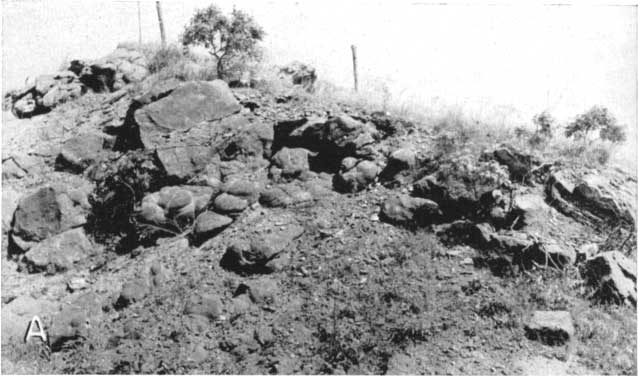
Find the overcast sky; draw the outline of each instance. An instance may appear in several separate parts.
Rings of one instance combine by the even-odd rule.
[[[352,80],[350,45],[357,44],[362,82],[386,82],[395,98],[418,103],[443,102],[478,112],[495,108],[511,114],[512,118],[527,121],[535,113],[548,108],[560,119],[566,119],[596,104],[607,106],[624,123],[635,129],[637,94],[637,8],[625,6],[589,6],[437,5],[406,1],[349,2],[343,1],[223,1],[214,2],[227,11],[235,6],[252,14],[263,26],[268,34],[264,43],[274,61],[280,63],[295,59],[309,62],[317,67],[320,76],[341,85],[350,86]],[[21,86],[27,76],[57,71],[63,61],[75,58],[93,58],[108,54],[120,41],[136,41],[138,37],[137,1],[11,1],[3,0],[3,80],[5,88]],[[174,43],[195,9],[208,5],[209,1],[162,1],[168,39]],[[154,1],[141,1],[143,41],[157,41],[159,37]]]

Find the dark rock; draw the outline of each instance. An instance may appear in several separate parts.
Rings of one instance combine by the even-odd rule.
[[[490,246],[495,234],[493,227],[487,223],[476,223],[466,220],[458,220],[451,223],[439,226],[436,233],[442,241],[444,243],[449,245],[460,244],[465,244],[480,249],[485,249]]]
[[[41,241],[50,236],[58,234],[75,227],[79,227],[86,223],[86,215],[88,211],[88,201],[85,195],[79,191],[69,190],[61,186],[43,187],[34,193],[24,196],[19,202],[14,215],[14,221],[12,231],[13,236],[25,241]]]
[[[142,145],[149,149],[155,149],[167,146],[167,138],[180,137],[182,133],[193,128],[206,130],[211,127],[210,122],[225,118],[240,111],[241,107],[234,97],[227,84],[220,80],[209,82],[187,82],[177,87],[167,96],[159,99],[137,110],[134,115],[136,122],[139,127],[139,135]],[[199,126],[204,123],[204,127]]]
[[[79,135],[65,141],[56,162],[59,168],[63,169],[67,168],[75,172],[81,172],[99,159],[103,153],[104,137],[95,133],[89,133],[87,134]]]
[[[636,186],[636,180],[622,172],[609,170],[601,173],[592,171],[579,178],[576,174],[564,170],[553,173],[549,178],[546,187],[546,194],[549,203],[564,214],[572,217],[582,222],[597,226],[621,224],[633,230],[635,223],[635,199],[634,194]]]
[[[341,171],[334,177],[334,187],[336,191],[351,193],[358,192],[364,189],[374,182],[381,170],[377,164],[371,161],[364,160],[358,162],[354,167],[347,169],[347,165],[342,167]]]
[[[598,300],[604,302],[610,302],[620,304],[629,303],[636,307],[636,281],[637,275],[636,268],[636,264],[617,251],[612,251],[599,254],[592,258],[586,261],[583,274],[587,282],[596,288],[594,297]]]
[[[316,170],[326,170],[333,171],[337,170],[343,158],[347,157],[368,158],[373,155],[372,145],[380,138],[378,131],[371,125],[362,123],[345,114],[327,119],[319,118],[302,119],[298,121],[283,122],[276,125],[275,139],[278,141],[273,146],[276,150],[283,146],[304,148],[319,154],[310,161],[311,169]]]
[[[227,250],[220,263],[222,267],[242,274],[269,273],[279,270],[279,265],[274,265],[270,264],[273,260],[286,250],[289,244],[303,233],[303,227],[295,225],[289,225],[282,229],[274,229],[274,231],[260,235],[256,235],[248,242],[242,241],[238,241],[232,244]]]
[[[475,162],[462,158],[442,163],[436,173],[425,176],[413,185],[413,195],[432,200],[438,203],[445,218],[451,220],[466,218],[482,219],[488,216],[494,206],[504,207],[506,203],[498,198],[503,198],[501,191],[509,186],[508,176],[501,166],[493,162]],[[499,194],[494,193],[498,190]]]
[[[422,226],[434,222],[440,218],[440,213],[438,205],[433,201],[427,199],[412,197],[405,195],[401,195],[388,198],[381,207],[380,218],[387,222],[401,225],[414,226]]]
[[[404,171],[414,169],[417,163],[417,156],[415,151],[409,148],[402,148],[396,150],[390,154],[386,167],[383,170],[380,175],[380,179],[386,181],[394,179],[396,175]]]
[[[531,173],[534,166],[540,164],[530,155],[521,153],[510,147],[502,147],[493,151],[491,156],[489,154],[482,156],[487,159],[493,157],[498,162],[508,168],[511,180],[518,182],[529,182],[532,175]]]
[[[526,269],[532,268],[532,265],[552,267],[558,269],[563,269],[568,266],[574,264],[576,260],[576,253],[572,248],[562,247],[556,244],[546,244],[540,243],[525,249],[522,254],[522,262]]]
[[[24,255],[24,260],[27,264],[30,271],[35,272],[46,270],[60,272],[71,269],[75,263],[82,261],[94,253],[93,246],[86,236],[82,228],[76,228],[48,238],[34,246]]]
[[[281,169],[281,175],[285,178],[293,178],[302,177],[310,169],[308,157],[310,153],[307,149],[299,148],[288,148],[284,147],[275,154],[272,159],[272,164]]]
[[[575,331],[571,315],[568,311],[535,311],[529,323],[525,326],[526,336],[533,340],[538,340],[549,345],[562,345],[568,342],[573,338]]]

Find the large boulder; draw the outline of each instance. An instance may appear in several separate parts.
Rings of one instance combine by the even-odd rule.
[[[240,239],[236,241],[228,247],[220,263],[222,267],[236,272],[240,274],[271,273],[280,270],[281,266],[281,260],[291,242],[303,234],[304,230],[302,226],[294,224],[289,224],[285,226],[276,226],[269,224],[264,228],[249,235],[248,239]]]
[[[218,80],[208,82],[196,81],[181,83],[172,81],[161,83],[153,87],[145,94],[135,99],[130,107],[123,130],[118,138],[116,148],[143,148],[155,151],[159,161],[169,177],[185,181],[203,173],[210,164],[217,160],[227,161],[239,159],[243,161],[252,158],[270,158],[270,150],[274,136],[272,127],[238,113],[241,107],[224,81]]]
[[[271,159],[273,166],[279,169],[278,173],[282,177],[287,179],[300,177],[303,178],[308,172],[310,168],[309,161],[309,157],[310,151],[302,148],[290,148],[284,147],[276,153]],[[273,169],[271,167],[271,175],[277,175],[272,173]]]
[[[41,188],[34,193],[24,196],[19,202],[15,212],[12,230],[12,237],[17,246],[25,251],[35,242],[41,241],[51,236],[59,234],[70,229],[84,225],[86,221],[86,216],[90,209],[86,193],[80,190],[68,189],[62,186],[51,186]]]
[[[546,187],[546,193],[549,203],[565,214],[583,222],[598,226],[609,226],[622,225],[633,229],[636,223],[635,219],[636,207],[635,194],[637,187],[635,178],[620,171],[610,170],[604,172],[590,171],[580,176],[571,171],[563,170],[553,173],[548,180]]]
[[[74,264],[80,262],[95,253],[93,246],[86,236],[83,228],[76,228],[48,238],[29,249],[24,256],[24,260],[28,268],[32,272],[47,271],[48,273],[63,272],[72,268]]]
[[[197,81],[185,83],[176,87],[166,96],[150,103],[135,111],[134,115],[136,123],[139,128],[139,137],[144,148],[153,149],[170,146],[184,145],[187,137],[193,132],[197,133],[201,136],[207,136],[212,126],[211,122],[217,121],[225,118],[240,111],[241,107],[224,81],[218,80],[208,82]],[[203,144],[206,137],[197,144]]]
[[[75,172],[81,172],[101,158],[104,153],[104,144],[105,140],[102,135],[95,133],[88,133],[75,136],[65,141],[56,161],[58,169],[68,169]]]
[[[334,182],[334,187],[337,191],[351,193],[360,191],[371,185],[375,181],[381,170],[381,168],[374,162],[366,160],[356,161],[350,161],[354,158],[348,157],[344,159],[345,163],[342,162],[342,166],[338,174],[335,175]]]
[[[617,251],[605,252],[587,260],[584,267],[584,277],[589,284],[595,287],[595,298],[601,301],[623,304],[628,303],[636,306],[636,282],[637,276],[636,263],[630,260],[621,253]]]
[[[385,221],[394,224],[409,226],[422,226],[434,222],[440,218],[440,212],[438,204],[431,200],[403,195],[393,196],[385,200],[381,207],[380,218]]]
[[[502,190],[506,190],[511,186],[506,171],[500,166],[494,162],[474,162],[466,157],[443,162],[435,173],[426,176],[416,182],[413,186],[413,195],[432,200],[438,203],[445,218],[452,220],[463,218],[483,218],[490,217],[494,208],[508,208],[507,195],[502,194]]]

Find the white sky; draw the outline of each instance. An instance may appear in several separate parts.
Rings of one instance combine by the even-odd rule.
[[[373,80],[388,83],[394,96],[415,102],[432,103],[433,99],[479,111],[496,108],[512,112],[512,118],[527,121],[536,113],[548,107],[559,119],[567,119],[597,103],[606,106],[624,123],[635,129],[636,123],[638,45],[637,38],[638,8],[626,6],[592,6],[437,5],[406,1],[273,1],[224,0],[214,2],[229,11],[234,5],[251,13],[268,33],[265,43],[275,62],[282,63],[295,59],[306,61],[316,66],[320,76],[340,85],[350,86],[352,82],[350,44],[357,44],[361,82]],[[137,41],[137,1],[3,1],[3,87],[8,88],[21,86],[26,76],[48,73],[58,69],[62,61],[77,58],[94,58],[107,54],[121,41]],[[195,9],[208,5],[209,1],[162,1],[168,41],[175,41]],[[159,40],[154,1],[141,1],[143,41]]]

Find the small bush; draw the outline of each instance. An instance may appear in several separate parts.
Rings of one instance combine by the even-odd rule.
[[[593,132],[599,131],[599,137],[604,140],[608,140],[615,143],[624,141],[626,138],[624,127],[618,125],[615,117],[611,114],[607,108],[600,106],[595,106],[586,112],[577,116],[575,120],[568,125],[565,130],[565,136],[584,140],[585,142],[589,141],[588,136]]]
[[[184,58],[184,56],[181,50],[175,46],[169,46],[165,48],[161,48],[154,53],[151,57],[148,62],[148,68],[150,73],[157,73],[166,68],[175,66],[179,62]]]

